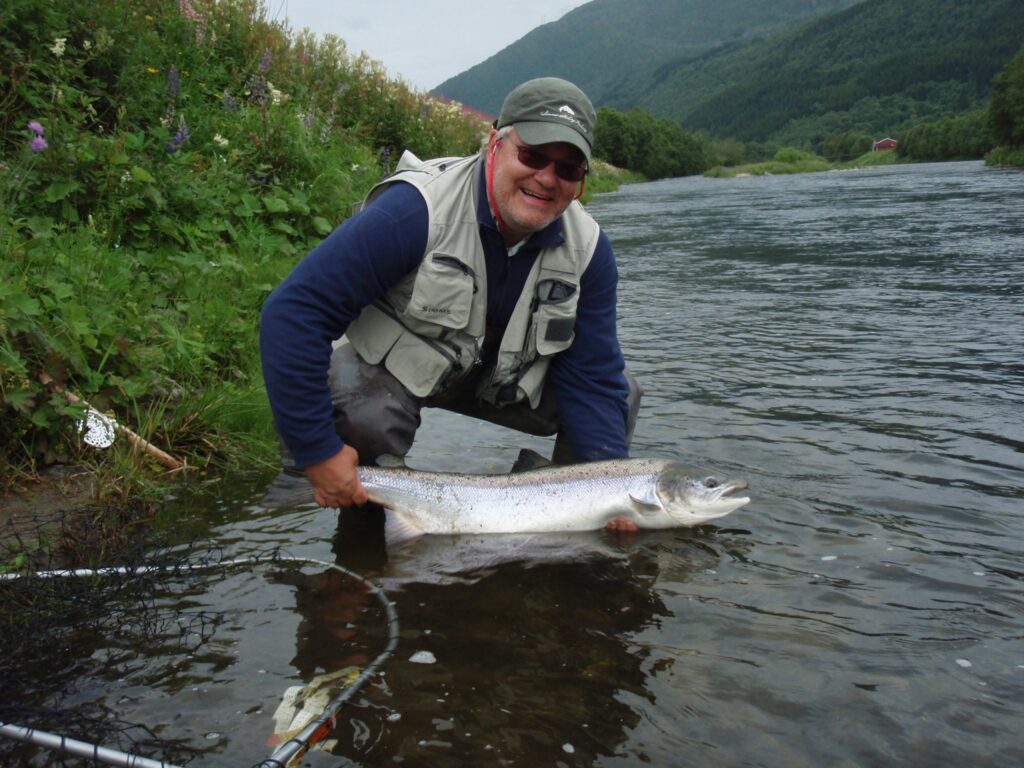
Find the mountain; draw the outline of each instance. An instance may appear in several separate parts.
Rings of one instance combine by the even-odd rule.
[[[718,48],[698,58],[668,63],[658,70],[631,104],[681,122],[686,128],[746,140],[773,140],[778,143],[813,143],[826,134],[852,130],[894,134],[920,123],[985,107],[994,75],[1003,69],[1024,42],[1024,1],[1012,0],[867,0],[794,29],[751,41]]]
[[[539,75],[561,75],[579,84],[599,107],[642,108],[658,117],[676,120],[688,131],[702,130],[721,137],[814,146],[827,134],[855,130],[873,134],[897,133],[917,123],[984,107],[992,80],[1024,42],[1024,2],[1020,0],[788,0],[595,0],[532,32],[484,62],[438,86],[436,92],[496,114],[505,93],[518,82]]]
[[[646,91],[656,70],[667,64],[697,57],[722,46],[753,38],[855,4],[858,0],[629,0],[594,0],[570,12],[557,21],[542,25],[482,63],[440,84],[432,92],[497,116],[505,94],[524,80],[541,76],[558,76],[571,80],[587,92],[596,106],[632,107],[630,95],[634,86]]]

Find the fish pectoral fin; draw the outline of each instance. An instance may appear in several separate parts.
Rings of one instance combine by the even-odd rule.
[[[661,507],[660,503],[653,492],[643,497],[638,497],[630,493],[629,496],[636,510],[643,515],[651,515],[661,511]]]
[[[390,510],[386,510],[384,533],[386,546],[390,548],[424,535],[424,530],[400,515]]]
[[[509,473],[520,473],[553,466],[553,462],[532,449],[524,448],[521,449],[517,458]]]
[[[408,465],[403,457],[391,454],[381,454],[375,461],[376,466],[383,468],[396,469],[407,469]]]

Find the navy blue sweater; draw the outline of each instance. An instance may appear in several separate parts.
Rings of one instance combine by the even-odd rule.
[[[307,466],[331,457],[344,446],[335,431],[327,375],[333,340],[339,338],[359,312],[419,266],[425,254],[429,223],[425,199],[411,184],[393,183],[364,210],[342,224],[303,259],[266,301],[262,315],[260,346],[266,388],[279,435],[292,452],[298,466]],[[554,357],[549,372],[557,398],[560,421],[577,462],[628,456],[625,430],[628,388],[623,373],[624,362],[616,334],[616,289],[618,274],[611,245],[603,231],[593,258],[582,276],[574,340],[570,348]],[[487,325],[491,328],[505,328],[540,249],[563,241],[561,219],[535,234],[510,258],[491,215],[484,186],[481,181],[477,212],[487,269]]]

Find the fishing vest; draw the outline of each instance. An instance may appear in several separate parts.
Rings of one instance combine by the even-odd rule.
[[[381,364],[417,397],[436,395],[479,365],[486,329],[487,286],[485,257],[476,214],[481,157],[475,156],[424,161],[405,151],[393,175],[372,188],[363,205],[368,204],[390,184],[401,181],[416,186],[427,203],[429,226],[425,255],[419,267],[396,284],[381,299],[364,308],[345,333],[358,355],[368,364]],[[492,369],[484,378],[477,394],[485,401],[499,406],[527,400],[534,409],[538,405],[552,355],[569,348],[573,339],[580,280],[596,248],[600,228],[575,200],[562,215],[564,243],[542,250],[532,268],[500,342]]]

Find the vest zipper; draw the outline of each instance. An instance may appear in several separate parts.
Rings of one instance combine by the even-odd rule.
[[[435,254],[432,258],[432,262],[443,264],[458,269],[471,278],[473,283],[473,294],[475,295],[478,291],[478,286],[476,278],[476,274],[474,270],[462,261],[454,257],[443,254]]]

